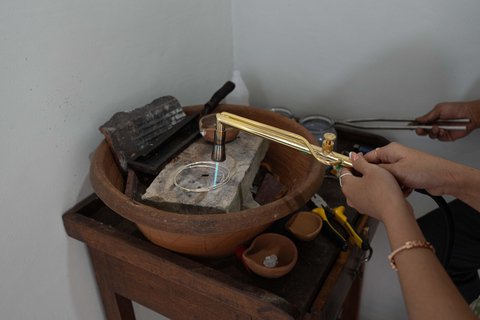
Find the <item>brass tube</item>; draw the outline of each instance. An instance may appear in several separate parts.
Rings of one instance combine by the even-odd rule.
[[[281,144],[308,154],[314,156],[316,160],[326,165],[341,165],[347,167],[352,167],[352,163],[348,157],[335,152],[329,152],[317,146],[311,145],[303,136],[275,127],[271,126],[233,114],[226,112],[217,114],[217,127],[222,128],[218,125],[224,124],[244,131]],[[226,148],[224,142],[219,148],[224,150]],[[216,161],[213,154],[212,152],[212,160]],[[215,154],[222,151],[214,151]],[[214,148],[218,148],[216,143]]]
[[[217,121],[215,124],[214,139],[214,145],[211,157],[212,160],[216,162],[222,162],[226,160],[225,144],[226,126],[223,124]]]

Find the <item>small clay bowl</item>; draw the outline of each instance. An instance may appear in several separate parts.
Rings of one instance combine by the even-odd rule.
[[[302,241],[313,241],[320,231],[323,225],[323,221],[321,217],[315,213],[309,212],[297,212],[285,225],[286,229],[290,231],[296,238]]]
[[[210,142],[214,142],[214,137],[216,118],[216,114],[209,114],[199,119],[199,129],[204,139]],[[239,135],[239,130],[231,127],[227,127],[226,130],[225,143],[233,140]]]
[[[251,270],[258,275],[267,278],[278,278],[283,276],[289,272],[295,265],[298,257],[298,252],[296,247],[290,239],[282,235],[271,233],[265,233],[255,238],[251,245],[243,253],[243,257],[244,261]],[[263,264],[273,255],[276,256],[278,263],[274,266],[268,267]]]

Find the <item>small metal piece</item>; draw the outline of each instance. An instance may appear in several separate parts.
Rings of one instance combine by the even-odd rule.
[[[218,188],[227,183],[233,175],[227,167],[223,165],[219,165],[219,163],[207,161],[199,161],[197,162],[191,163],[182,167],[177,170],[174,176],[174,185],[180,189],[186,192],[204,193]],[[197,179],[191,179],[191,175],[197,175]],[[202,179],[198,179],[199,172]],[[199,202],[203,199],[198,198]]]
[[[364,227],[363,231],[362,233],[365,238],[368,238],[369,234],[369,227]]]
[[[397,130],[414,130],[418,128],[422,129],[431,130],[433,127],[433,125],[415,124],[415,119],[396,118],[366,118],[364,119],[356,119],[344,120],[336,122],[337,125],[342,125],[356,128],[361,129],[374,129]],[[361,123],[364,122],[406,122],[410,124],[400,126],[384,125],[360,125],[355,123]],[[470,123],[470,119],[448,119],[444,120],[437,120],[433,123]],[[446,130],[457,130],[455,131],[467,130],[467,126],[461,126],[439,125],[438,128]]]
[[[325,133],[323,137],[324,137],[324,139],[322,143],[322,147],[324,150],[325,151],[329,153],[333,151],[334,147],[334,140],[336,139],[336,135],[332,133]]]
[[[318,207],[323,207],[328,209],[331,210],[328,204],[327,203],[319,194],[315,193],[311,199],[314,204]]]
[[[368,251],[368,255],[362,260],[360,261],[363,263],[364,263],[368,262],[371,258],[373,254],[373,249],[370,247]]]
[[[357,279],[363,279],[363,270],[362,272],[359,268],[355,268],[352,275],[352,281],[356,280]]]
[[[214,146],[212,151],[211,160],[217,162],[221,162],[225,161],[226,157],[225,146],[226,126],[217,120],[215,125],[214,140]]]
[[[353,176],[353,174],[349,172],[343,174],[341,174],[338,179],[339,181],[340,187],[343,187],[342,180],[343,177],[349,175]]]
[[[353,280],[364,278],[363,277],[363,271],[361,271],[361,267],[362,265],[370,260],[373,254],[373,249],[370,247],[368,251],[367,256],[363,259],[359,259],[353,271],[353,276],[352,274]]]

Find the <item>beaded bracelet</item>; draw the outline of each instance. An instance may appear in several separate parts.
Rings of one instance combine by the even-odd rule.
[[[389,255],[388,254],[388,258],[392,267],[395,271],[398,271],[395,263],[394,256],[401,251],[413,248],[426,248],[431,249],[435,254],[435,250],[433,246],[433,245],[426,241],[409,241],[405,243],[405,245],[395,250]]]

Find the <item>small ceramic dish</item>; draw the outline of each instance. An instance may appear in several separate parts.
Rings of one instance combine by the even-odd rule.
[[[256,237],[250,246],[243,253],[243,257],[244,261],[251,270],[258,275],[267,278],[278,278],[283,276],[289,272],[295,265],[298,257],[298,252],[296,247],[290,239],[282,235],[271,233],[267,233]]]
[[[199,119],[199,129],[204,139],[210,142],[214,142],[215,125],[216,119],[216,114],[209,114]],[[227,127],[226,131],[225,142],[233,141],[239,134],[239,130],[231,127]]]
[[[297,212],[285,225],[286,229],[290,231],[296,238],[302,241],[313,241],[320,231],[323,225],[323,221],[321,217],[317,214],[310,212]]]

